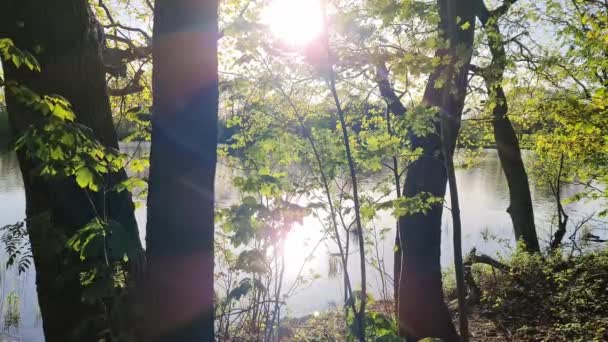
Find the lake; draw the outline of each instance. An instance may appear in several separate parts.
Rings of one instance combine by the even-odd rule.
[[[513,244],[513,236],[510,218],[506,211],[508,204],[508,194],[506,182],[495,150],[485,150],[474,167],[457,170],[456,174],[460,195],[463,232],[463,248],[465,252],[475,247],[482,252],[493,255],[510,252],[507,246]],[[319,224],[314,217],[306,217],[302,224],[294,227],[285,243],[286,258],[290,264],[285,273],[285,283],[287,287],[295,280],[303,263],[312,252],[313,258],[308,261],[304,269],[313,269],[322,276],[306,288],[301,289],[287,301],[287,312],[294,316],[304,315],[326,308],[333,303],[339,303],[343,297],[341,290],[341,278],[331,278],[327,277],[329,269],[328,254],[338,249],[329,242],[317,244],[323,235]],[[0,245],[0,324],[4,328],[4,334],[12,336],[17,341],[43,341],[42,326],[37,300],[35,285],[35,269],[19,276],[15,268],[5,269],[6,254]],[[25,200],[21,176],[15,154],[11,152],[0,152],[0,227],[23,220],[25,215]],[[551,221],[555,213],[555,206],[550,192],[537,187],[532,179],[532,194],[539,237],[545,246],[550,233]],[[219,162],[217,171],[216,188],[217,203],[221,206],[236,202],[239,197],[229,183],[234,172]],[[444,211],[442,234],[442,263],[444,267],[450,266],[453,252],[451,244],[452,225],[449,219],[449,211]],[[9,304],[8,297],[11,293],[19,297],[20,319],[18,327],[5,327],[5,313]],[[392,270],[393,262],[392,256],[394,232],[391,232],[386,239],[379,244],[378,254],[384,258],[386,270]],[[567,207],[573,222],[597,209],[597,203],[572,204]],[[395,220],[388,212],[382,212],[374,222],[374,228],[379,229],[389,227],[394,230]],[[381,285],[379,273],[369,268],[369,285],[373,294],[377,295]],[[350,257],[349,272],[357,288],[359,275],[357,261],[359,257]],[[127,144],[122,146],[123,152],[130,153],[148,151],[148,144]],[[136,212],[143,240],[145,233],[146,211],[144,206]],[[578,189],[574,187],[569,187],[564,190],[564,196],[574,195]],[[595,227],[601,229],[603,235],[607,228],[605,223],[597,223]],[[526,161],[531,160],[531,153],[525,153]]]

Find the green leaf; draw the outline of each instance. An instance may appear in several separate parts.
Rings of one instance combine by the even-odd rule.
[[[56,146],[53,148],[51,148],[50,153],[51,158],[55,160],[63,160],[64,158],[64,154],[62,149],[60,146]]]
[[[116,191],[121,192],[125,190],[127,190],[131,192],[135,189],[137,188],[144,189],[147,187],[147,182],[144,180],[140,178],[134,177],[132,177],[116,185],[115,188]]]
[[[81,167],[76,173],[76,181],[79,186],[84,189],[84,188],[88,188],[93,191],[98,191],[98,187],[95,182],[94,177],[94,175],[89,168],[85,167]]]
[[[75,115],[71,109],[67,106],[60,102],[54,104],[54,106],[52,114],[56,117],[63,120],[71,122],[75,120]]]
[[[16,68],[20,68],[21,64],[22,64],[22,60],[17,54],[13,54],[11,57],[11,59]]]
[[[376,211],[374,207],[370,205],[363,205],[362,207],[361,205],[360,211],[361,215],[364,220],[372,220],[374,217],[376,213]]]
[[[73,146],[75,142],[75,139],[73,135],[69,133],[65,132],[62,136],[60,140],[61,143],[67,146]]]
[[[67,242],[67,245],[74,251],[79,253],[81,260],[86,260],[87,258],[100,256],[103,251],[103,239],[105,235],[105,230],[103,225],[99,220],[95,219],[76,232]]]
[[[41,68],[36,58],[28,52],[27,51],[23,51],[24,59],[24,61],[27,67],[32,71],[40,72]]]

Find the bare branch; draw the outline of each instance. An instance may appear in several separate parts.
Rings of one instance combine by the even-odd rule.
[[[115,21],[109,9],[103,0],[99,0],[98,5],[102,8],[106,15],[106,16],[110,22],[110,25],[103,25],[104,28],[112,28],[117,27],[125,30],[130,31],[136,32],[142,35],[149,45],[152,41],[152,37],[145,31],[141,29],[136,27],[132,27],[121,24],[119,22]]]

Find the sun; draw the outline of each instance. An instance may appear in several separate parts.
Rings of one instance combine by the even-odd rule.
[[[296,46],[302,46],[311,42],[317,38],[322,34],[324,22],[323,13],[319,0],[271,0],[269,4],[262,13],[262,24],[268,26],[273,35],[279,39],[284,43]]]

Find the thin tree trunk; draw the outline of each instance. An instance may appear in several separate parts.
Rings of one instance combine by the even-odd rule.
[[[342,132],[342,136],[346,154],[352,187],[353,201],[354,205],[356,232],[358,239],[360,261],[361,283],[360,303],[358,313],[353,303],[353,313],[357,322],[357,337],[360,342],[364,342],[366,333],[366,316],[367,294],[367,280],[364,233],[361,217],[356,165],[351,150],[350,142],[343,109],[337,91],[335,75],[332,63],[330,41],[326,10],[325,5],[323,9],[325,22],[323,35],[327,57],[328,84],[336,109]],[[348,248],[344,257],[344,270],[346,273],[347,265]],[[355,298],[351,298],[354,304]]]
[[[459,337],[451,321],[450,314],[444,300],[442,285],[440,257],[441,251],[441,222],[443,206],[439,204],[433,206],[428,212],[399,217],[399,224],[402,247],[402,268],[399,292],[399,324],[402,335],[407,333],[416,337],[438,337],[448,341],[458,341]],[[467,66],[471,58],[475,23],[473,3],[469,0],[439,0],[440,29],[451,44],[449,49],[439,49],[436,54],[440,58],[451,58],[451,63],[447,66],[439,66],[430,76],[422,102],[429,107],[438,107],[450,122],[448,136],[455,141],[445,141],[449,147],[447,151],[451,157],[460,125],[467,84]],[[436,126],[436,134],[420,137],[410,134],[413,148],[422,148],[423,154],[409,166],[403,192],[404,196],[413,197],[422,193],[427,193],[440,198],[444,198],[447,184],[447,176],[444,164],[444,155],[441,148],[440,128]],[[453,76],[448,80],[444,80],[446,73]],[[462,29],[463,23],[469,23],[468,28]],[[438,82],[444,83],[440,88]],[[450,73],[447,68],[453,69]],[[454,11],[448,11],[448,7]]]
[[[461,341],[465,342],[469,341],[469,333],[466,303],[466,291],[464,278],[465,276],[462,252],[462,230],[458,189],[456,181],[455,169],[452,155],[448,152],[450,147],[446,143],[442,143],[443,151],[445,157],[445,168],[447,173],[450,192],[451,206],[450,210],[453,224],[453,237],[454,259],[457,294],[459,319],[459,329]],[[446,126],[450,124],[445,117],[441,119],[442,123],[442,142],[452,141],[456,141],[456,137],[451,137],[446,134],[446,131],[450,131]]]
[[[365,250],[365,244],[363,227],[361,219],[356,166],[351,151],[349,138],[344,113],[338,95],[333,72],[333,68],[330,72],[329,81],[330,88],[335,104],[341,126],[343,141],[345,145],[346,156],[348,163],[352,188],[355,216],[356,232],[358,237],[360,261],[361,283],[361,296],[360,300],[359,311],[354,313],[358,322],[358,337],[361,342],[365,341],[365,326],[367,295],[366,271]]]
[[[148,205],[147,250],[148,261],[147,286],[143,294],[144,332],[147,341],[214,341],[214,291],[213,287],[214,257],[214,181],[217,155],[218,93],[217,46],[218,32],[218,2],[211,0],[157,0],[154,8],[153,75],[153,92],[154,108]]]
[[[94,206],[98,208],[105,207],[109,218],[122,224],[132,235],[135,241],[139,241],[133,203],[128,192],[101,194],[90,193],[90,200],[85,191],[78,187],[73,179],[50,179],[39,176],[39,163],[29,158],[24,151],[18,151],[18,157],[25,187],[27,224],[36,270],[37,291],[46,341],[97,341],[108,323],[101,318],[104,314],[102,305],[84,304],[81,299],[83,292],[79,278],[80,258],[65,248],[66,240],[95,217]],[[0,5],[0,36],[11,38],[19,48],[34,53],[41,66],[41,72],[30,72],[23,68],[17,69],[10,63],[4,63],[5,77],[29,88],[41,95],[58,94],[69,100],[76,115],[76,121],[90,128],[98,140],[106,147],[118,148],[106,86],[104,67],[102,62],[99,27],[86,0],[45,1],[41,0],[3,0]],[[42,115],[19,102],[11,92],[6,92],[6,99],[13,136],[20,136],[30,126],[41,122]],[[109,189],[127,177],[121,172],[109,176],[106,184]]]
[[[451,206],[450,210],[452,215],[453,225],[454,264],[455,268],[458,304],[459,322],[459,330],[461,337],[461,341],[469,341],[469,333],[466,303],[466,291],[464,279],[465,275],[462,253],[462,240],[461,242],[462,231],[458,193],[454,168],[454,164],[452,158],[446,161],[446,168],[448,173],[451,201]]]
[[[348,298],[353,298],[353,293],[347,266],[348,265],[349,245],[348,246],[349,238],[348,233],[346,236],[347,240],[345,248],[341,241],[336,218],[337,213],[331,195],[331,190],[328,178],[323,168],[324,164],[316,142],[311,135],[310,130],[305,124],[302,116],[297,107],[283,88],[279,87],[277,89],[284,97],[288,102],[302,130],[302,133],[310,145],[316,162],[319,169],[321,184],[324,190],[329,209],[332,226],[335,235],[335,239],[339,252],[344,274],[344,280],[345,294],[344,303],[346,308],[349,302]],[[350,306],[356,316],[357,310],[354,301],[350,301]],[[343,221],[342,225],[346,227]]]
[[[387,104],[387,111],[386,115],[387,125],[387,130],[390,136],[395,134],[392,128],[391,113],[397,118],[405,116],[407,110],[395,93],[389,81],[388,76],[389,71],[384,62],[379,62],[376,66],[376,79],[381,94]],[[398,316],[399,288],[401,271],[402,249],[398,219],[396,225],[396,230],[393,257],[394,257],[393,277],[394,303],[396,316]],[[399,170],[398,158],[394,155],[392,158],[393,164],[392,169],[396,193],[396,198],[401,198],[401,177]]]
[[[560,160],[558,172],[555,181],[555,185],[551,184],[551,189],[553,194],[556,201],[556,207],[558,223],[558,228],[555,233],[550,243],[550,249],[553,250],[557,249],[561,244],[564,236],[567,230],[567,226],[569,217],[564,209],[562,202],[561,195],[561,181],[564,164],[564,154],[562,153]]]
[[[508,0],[495,10],[488,12],[482,0],[479,5],[482,9],[479,18],[487,32],[488,42],[492,58],[490,65],[482,70],[481,74],[485,80],[493,107],[493,118],[492,123],[494,136],[502,169],[506,178],[509,190],[510,204],[507,210],[512,220],[516,240],[524,242],[527,252],[540,252],[535,226],[533,208],[528,178],[522,158],[521,151],[516,133],[508,117],[508,103],[502,85],[503,77],[507,62],[507,58],[503,40],[498,21],[502,15],[506,14],[511,5],[517,0]]]

